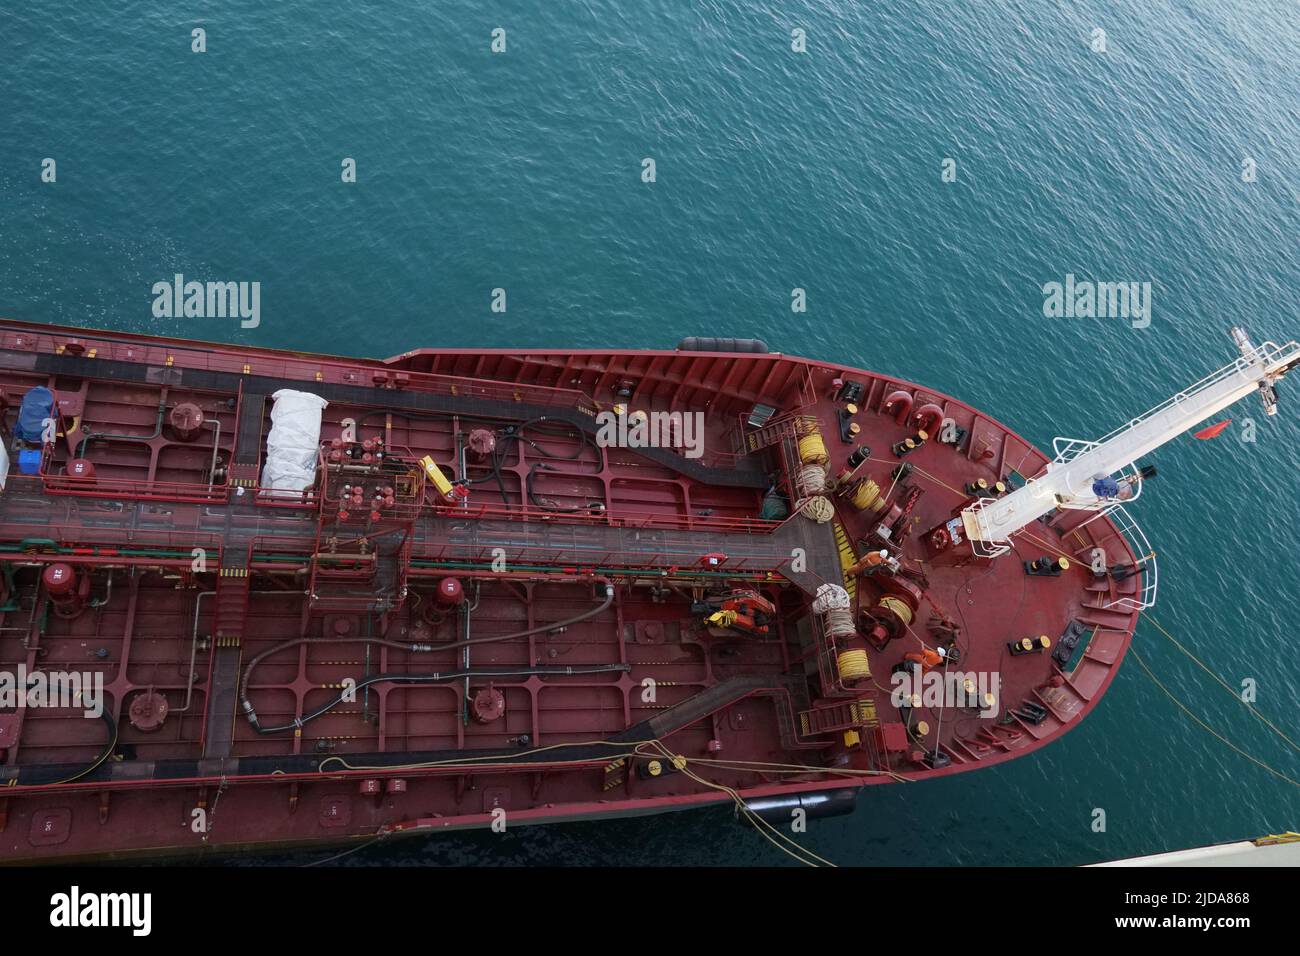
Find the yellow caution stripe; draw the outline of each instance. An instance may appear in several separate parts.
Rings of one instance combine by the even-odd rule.
[[[848,537],[847,533],[842,524],[837,519],[833,524],[833,528],[843,574],[844,585],[850,597],[855,599],[857,580],[856,575],[851,575],[847,572],[857,561],[857,557]]]

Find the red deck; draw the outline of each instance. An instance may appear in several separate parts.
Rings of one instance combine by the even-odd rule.
[[[921,538],[970,499],[964,485],[1033,476],[1046,459],[1019,436],[957,400],[886,376],[772,353],[415,351],[384,363],[0,322],[0,388],[10,457],[19,401],[35,385],[54,390],[61,422],[37,475],[21,475],[15,459],[0,499],[0,563],[4,570],[0,671],[102,673],[108,720],[87,720],[77,708],[0,708],[0,861],[340,842],[398,829],[485,826],[503,809],[509,824],[653,812],[723,800],[827,791],[970,770],[1030,752],[1076,725],[1104,692],[1126,650],[1137,613],[1114,605],[1142,581],[1093,576],[1087,556],[1103,546],[1112,565],[1135,557],[1110,521],[1068,511],[1018,536],[1015,552],[992,561],[932,559]],[[871,477],[895,505],[921,489],[901,546],[903,574],[853,578],[855,621],[865,630],[882,594],[909,588],[921,597],[908,625],[882,649],[869,646],[870,680],[842,680],[837,645],[809,606],[819,583],[840,582],[878,516],[834,495],[835,520],[820,524],[797,512],[780,522],[758,518],[770,481],[793,498],[797,435],[815,417],[835,476],[859,444],[872,449],[855,478]],[[359,439],[383,439],[396,501],[376,519],[338,516],[337,494],[348,473],[329,471],[308,494],[273,499],[257,488],[273,392],[282,387],[323,395],[326,444],[354,419]],[[957,624],[960,670],[1000,675],[996,717],[942,704],[900,715],[888,696],[890,671],[908,653],[936,645],[935,618]],[[591,417],[620,403],[633,410],[704,412],[704,457],[695,460],[668,449],[601,448],[592,438]],[[691,601],[740,586],[759,589],[779,610],[767,636],[708,634]],[[955,445],[932,439],[904,458],[913,474],[894,483],[892,445],[917,431],[912,415],[931,404],[967,434]],[[1048,634],[1055,644],[1073,620],[1089,631],[1067,668],[1048,652],[1011,656],[1007,642]],[[62,612],[41,575],[53,564],[68,564],[86,584],[79,614]],[[462,502],[439,499],[417,463],[426,454],[471,490]],[[863,384],[854,439],[841,441],[836,378]],[[461,469],[458,448],[473,428],[494,430],[501,455]],[[1066,555],[1074,562],[1058,577],[1027,576],[1021,561]],[[194,435],[177,433],[169,413],[182,403],[198,405],[205,423]],[[164,696],[169,712],[157,728],[130,707],[145,693]],[[482,722],[467,714],[480,691],[499,691],[505,712]],[[386,675],[317,718],[292,725],[335,700],[344,681]],[[259,733],[239,707],[241,676],[262,729],[290,724],[285,732]],[[439,584],[453,577],[467,598],[460,607],[438,605]],[[775,409],[766,438],[758,430],[743,424],[758,403]],[[93,481],[65,474],[74,458],[93,462]],[[448,648],[449,643],[532,630],[519,638]],[[1011,714],[1036,701],[1047,715],[1036,724]]]

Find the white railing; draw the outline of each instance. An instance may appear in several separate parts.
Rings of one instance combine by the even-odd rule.
[[[1267,341],[1239,357],[1233,362],[1214,372],[1163,402],[1119,427],[1091,444],[1100,445],[1136,427],[1157,414],[1181,403],[1232,376],[1270,368],[1300,358],[1300,343],[1291,341],[1282,346]],[[1076,457],[1087,449],[1081,449],[1069,457]],[[1060,439],[1057,441],[1074,442],[1078,440]],[[1061,452],[1058,446],[1058,459]]]
[[[1134,557],[1135,564],[1134,571],[1141,583],[1135,595],[1121,597],[1102,606],[1106,609],[1118,608],[1140,611],[1154,606],[1158,589],[1158,566],[1155,553],[1144,532],[1121,502],[1110,501],[1094,515],[1077,527],[1082,527],[1101,517],[1108,517],[1116,531],[1126,542]],[[973,555],[982,558],[996,558],[1011,551],[1010,540],[995,542],[971,538],[970,543]],[[964,510],[975,520],[975,516],[986,503],[996,499],[981,499]]]
[[[1055,462],[1062,463],[1069,461],[1097,446],[1097,442],[1088,440],[1058,437],[1053,440],[1053,447],[1055,454]]]
[[[1098,515],[1116,515],[1117,526],[1131,543],[1138,542],[1146,555],[1150,550],[1145,536],[1120,505],[1138,499],[1144,487],[1136,460],[1247,393],[1247,387],[1261,386],[1266,402],[1270,401],[1272,383],[1300,360],[1300,344],[1293,340],[1280,347],[1271,341],[1252,348],[1242,335],[1239,339],[1242,356],[1096,441],[1059,437],[1054,440],[1055,458],[1017,490],[999,499],[982,499],[962,510],[975,534],[969,536],[973,554],[983,558],[997,557],[1010,550],[1008,537],[1054,508],[1097,511]],[[1101,474],[1114,475],[1123,486],[1123,499],[1099,499],[1092,491],[1093,479]],[[1139,600],[1125,599],[1117,604],[1150,606],[1154,599],[1154,566]]]
[[[1155,554],[1145,533],[1122,504],[1115,502],[1082,524],[1088,524],[1100,517],[1107,517],[1120,535],[1124,538],[1134,556],[1134,574],[1140,576],[1141,585],[1135,595],[1122,597],[1103,605],[1104,609],[1120,608],[1128,610],[1141,611],[1154,606],[1158,589],[1158,565]]]
[[[1130,503],[1140,497],[1144,484],[1140,469],[1135,462],[1129,462],[1112,474],[1120,484],[1127,484],[1130,493],[1125,497],[1120,499],[1121,503]],[[1110,499],[1101,499],[1089,493],[1058,496],[1057,504],[1060,508],[1068,510],[1104,510],[1114,501]],[[1056,465],[1063,464],[1089,451],[1097,444],[1080,440],[1058,438],[1053,441],[1057,451],[1057,459],[1051,464]]]
[[[1010,551],[1010,543],[1006,540],[998,542],[988,541],[968,536],[972,552],[976,557],[985,558],[996,558]],[[971,515],[971,523],[978,527],[978,513],[989,503],[997,499],[981,497],[967,508],[963,510],[962,515]],[[967,531],[964,521],[963,523],[963,533]]]

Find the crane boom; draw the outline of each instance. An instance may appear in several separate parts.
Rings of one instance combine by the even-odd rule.
[[[975,554],[991,558],[1008,550],[1010,536],[1057,508],[1103,510],[1114,504],[1113,499],[1098,497],[1093,491],[1094,482],[1133,467],[1138,459],[1257,390],[1269,415],[1276,413],[1275,381],[1300,363],[1300,344],[1293,340],[1280,347],[1269,341],[1254,347],[1243,330],[1234,327],[1231,333],[1242,354],[1238,359],[1096,442],[1057,438],[1056,458],[1026,484],[1001,498],[984,498],[962,511],[962,521]]]

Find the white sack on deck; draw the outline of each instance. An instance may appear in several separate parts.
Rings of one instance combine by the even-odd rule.
[[[311,486],[315,480],[323,409],[328,405],[328,401],[314,394],[282,388],[272,395],[271,428],[267,438],[267,452],[261,478],[261,487],[265,490],[300,492]]]

